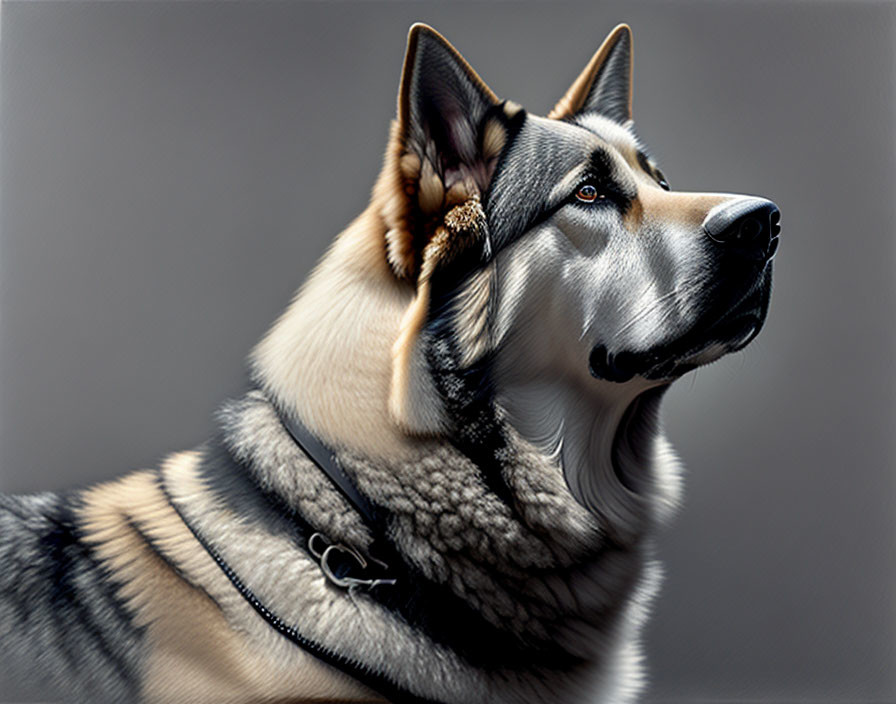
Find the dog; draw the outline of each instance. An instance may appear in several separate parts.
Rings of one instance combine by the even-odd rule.
[[[65,701],[166,702],[433,702],[437,703],[633,702],[645,686],[638,637],[660,579],[651,541],[680,499],[679,465],[659,425],[658,410],[665,389],[684,373],[746,346],[760,331],[768,309],[781,215],[772,201],[752,196],[675,192],[634,132],[631,110],[631,32],[625,24],[615,28],[546,118],[498,97],[439,33],[419,23],[410,30],[394,121],[382,170],[366,210],[340,234],[289,307],[250,355],[252,390],[219,409],[217,435],[192,451],[173,453],[158,466],[77,491],[0,498],[0,621],[4,666],[16,682],[32,682]]]

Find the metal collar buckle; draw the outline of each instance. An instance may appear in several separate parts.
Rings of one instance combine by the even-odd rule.
[[[354,577],[345,571],[345,564],[342,565],[342,574],[337,574],[329,561],[340,554],[350,557],[361,570],[367,570],[370,566],[370,562],[377,563],[384,571],[389,569],[387,564],[372,557],[368,560],[359,552],[353,548],[340,543],[332,543],[326,536],[316,531],[308,540],[308,550],[319,562],[322,571],[329,581],[340,588],[348,588],[362,586],[369,589],[381,585],[394,585],[397,580],[390,578],[370,578]]]

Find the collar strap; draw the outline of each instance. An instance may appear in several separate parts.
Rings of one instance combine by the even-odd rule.
[[[439,704],[434,701],[414,694],[397,684],[391,677],[373,670],[359,661],[341,654],[317,641],[302,634],[293,626],[284,621],[262,602],[242,581],[233,569],[197,529],[188,520],[168,490],[163,474],[160,470],[156,475],[157,485],[168,503],[196,540],[214,561],[238,592],[269,626],[293,643],[320,660],[348,675],[396,704]]]
[[[342,588],[360,586],[369,588],[395,584],[398,578],[397,571],[381,557],[390,556],[390,562],[395,563],[395,555],[385,536],[386,532],[385,520],[378,513],[376,508],[368,498],[362,494],[341,466],[334,452],[309,431],[298,419],[288,413],[282,411],[274,405],[275,409],[282,424],[294,442],[331,482],[360,516],[375,538],[366,555],[353,547],[330,541],[323,533],[316,532],[308,538],[308,550],[317,559],[324,574],[335,585]]]
[[[375,508],[371,503],[357,488],[340,465],[334,453],[307,429],[302,423],[292,416],[278,410],[277,413],[283,425],[293,440],[330,480],[345,498],[362,517],[367,525],[371,527],[379,525]]]

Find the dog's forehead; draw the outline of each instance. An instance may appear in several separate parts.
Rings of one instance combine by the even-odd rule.
[[[633,130],[633,125],[631,121],[624,125],[621,124],[595,113],[584,113],[574,120],[576,125],[594,134],[606,144],[614,148],[627,161],[633,165],[638,163],[638,153],[644,151],[643,145],[639,141]]]
[[[558,120],[534,115],[527,113],[526,123],[520,135],[520,144],[527,145],[529,155],[544,159],[549,154],[557,164],[565,163],[568,159],[581,160],[599,149],[610,150],[626,145],[624,138],[612,130],[613,123],[603,120],[581,124],[577,121]],[[600,127],[600,122],[609,122],[610,129],[598,130],[593,127]],[[619,133],[629,134],[625,129],[615,124]],[[537,145],[539,149],[532,149],[532,145]]]
[[[557,186],[563,183],[565,178],[590,160],[597,151],[608,155],[611,162],[618,158],[632,165],[637,163],[638,142],[627,128],[602,118],[582,124],[536,116],[527,113],[525,121],[506,152],[496,173],[488,194],[486,209],[492,233],[493,246],[497,250],[506,245],[531,227],[543,213],[552,207],[557,194]]]

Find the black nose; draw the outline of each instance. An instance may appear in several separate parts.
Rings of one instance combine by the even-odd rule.
[[[710,211],[703,223],[704,232],[714,241],[732,253],[752,259],[770,259],[776,253],[780,228],[780,211],[774,203],[766,199],[753,197],[744,197],[717,206]]]

